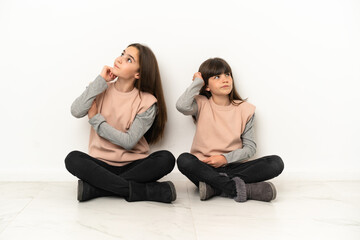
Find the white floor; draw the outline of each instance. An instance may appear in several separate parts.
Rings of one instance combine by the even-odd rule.
[[[175,181],[178,197],[174,204],[166,204],[151,202],[143,202],[129,203],[120,198],[101,198],[82,203],[78,203],[76,199],[76,181],[70,182],[58,182],[22,183],[0,182],[0,239],[84,239],[88,240],[127,239],[157,239],[205,240],[218,239],[262,239],[266,240],[275,239],[332,239],[341,240],[360,239],[360,181],[329,181],[297,181],[273,180],[278,190],[278,198],[270,203],[251,201],[244,203],[237,203],[230,199],[217,197],[204,202],[200,201],[196,188],[189,182],[184,179]]]

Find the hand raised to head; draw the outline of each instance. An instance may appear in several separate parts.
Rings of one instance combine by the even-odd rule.
[[[105,80],[107,82],[114,80],[116,77],[113,73],[113,68],[108,66],[104,66],[100,74]]]

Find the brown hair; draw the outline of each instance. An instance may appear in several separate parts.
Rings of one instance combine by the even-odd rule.
[[[203,62],[199,68],[199,72],[200,72],[205,83],[205,84],[200,90],[199,94],[205,96],[209,99],[211,96],[211,92],[206,90],[208,83],[209,78],[218,75],[225,73],[229,73],[231,76],[233,80],[233,85],[232,90],[229,94],[229,98],[230,102],[234,105],[238,105],[242,103],[242,102],[247,100],[242,99],[236,90],[233,76],[231,68],[228,63],[224,60],[220,58],[211,58]],[[237,103],[233,100],[241,100],[241,102]]]
[[[139,52],[139,70],[140,78],[135,81],[135,86],[138,90],[143,92],[147,92],[155,96],[157,100],[157,104],[158,110],[154,121],[152,125],[148,131],[144,135],[149,144],[156,143],[163,137],[165,125],[167,120],[167,113],[161,81],[160,73],[157,61],[155,56],[151,49],[148,47],[138,43],[134,43],[127,46],[137,48]]]

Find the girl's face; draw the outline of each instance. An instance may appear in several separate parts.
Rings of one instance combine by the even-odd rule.
[[[116,76],[123,79],[139,79],[139,66],[140,68],[139,61],[139,52],[137,48],[133,47],[127,47],[120,56],[116,58],[114,62],[113,73]]]
[[[233,86],[233,81],[230,73],[224,73],[222,74],[213,76],[208,79],[208,84],[206,90],[206,91],[210,91],[212,95],[223,96],[228,95],[231,93]]]

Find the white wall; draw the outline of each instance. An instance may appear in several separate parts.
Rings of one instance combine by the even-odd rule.
[[[360,56],[360,2],[355,0],[335,1],[318,0],[286,1],[277,0],[235,1],[139,1],[94,1],[0,0],[0,54],[1,92],[0,96],[1,156],[0,180],[56,180],[75,179],[65,170],[63,161],[68,152],[75,149],[86,151],[90,127],[86,118],[79,120],[70,116],[70,104],[97,75],[105,64],[112,64],[114,60],[129,43],[138,42],[148,45],[156,54],[160,67],[168,108],[168,121],[165,139],[152,149],[169,149],[176,157],[181,153],[189,150],[195,129],[190,117],[185,117],[176,111],[175,102],[191,81],[200,64],[209,57],[223,57],[232,66],[237,86],[241,95],[257,106],[257,127],[258,157],[268,154],[277,154],[283,157],[286,165],[285,173],[289,175],[297,173],[332,176],[360,176],[359,146],[360,124],[359,102]]]

